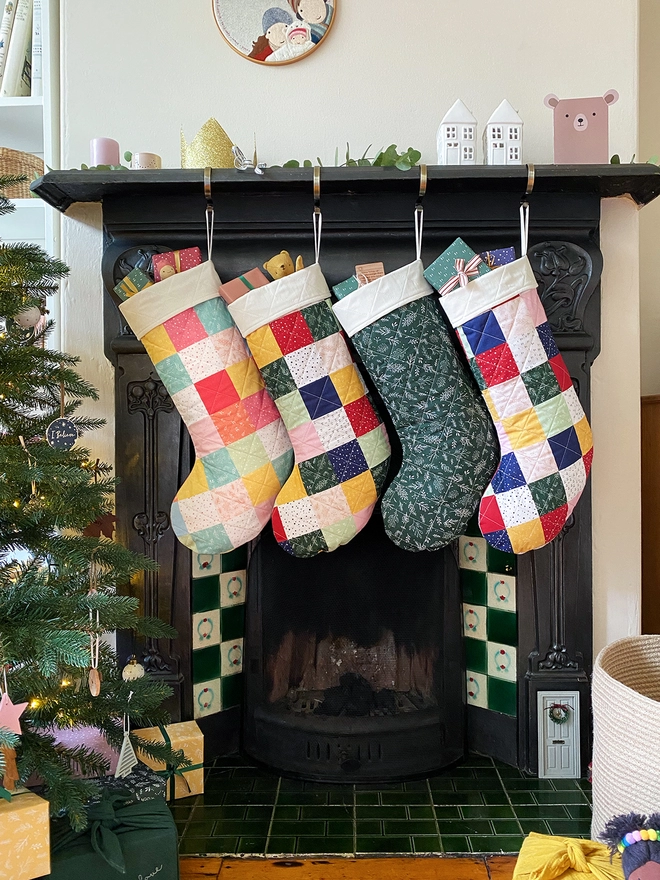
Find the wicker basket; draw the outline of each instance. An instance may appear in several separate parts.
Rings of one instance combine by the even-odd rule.
[[[27,181],[8,188],[3,192],[9,199],[30,198],[30,185],[35,175],[40,176],[44,173],[44,160],[32,154],[0,146],[0,176],[8,175],[15,176],[27,176]]]
[[[593,758],[593,805],[592,838],[596,840],[610,818],[633,811],[647,813],[660,811],[660,634],[622,639],[604,648],[596,660],[593,677],[594,753]]]

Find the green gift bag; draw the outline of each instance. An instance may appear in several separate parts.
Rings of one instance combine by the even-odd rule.
[[[179,871],[176,826],[166,802],[160,799],[126,805],[125,799],[121,794],[105,792],[102,800],[89,808],[89,827],[83,832],[73,832],[66,820],[53,823],[50,880],[117,880],[122,875],[132,880],[152,878],[156,880],[179,880]]]

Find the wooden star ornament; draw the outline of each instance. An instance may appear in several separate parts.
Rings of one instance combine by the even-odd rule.
[[[0,700],[0,728],[5,728],[18,735],[22,734],[19,718],[28,706],[27,702],[20,704],[13,704],[9,696],[5,691]]]

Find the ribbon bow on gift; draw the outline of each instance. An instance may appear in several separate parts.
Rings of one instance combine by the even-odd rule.
[[[620,860],[612,862],[606,846],[592,841],[550,836],[532,833],[526,840],[521,851],[514,873],[514,880],[571,880],[579,878],[598,880],[624,880]]]
[[[172,763],[168,762],[165,769],[156,771],[157,775],[165,778],[168,788],[168,800],[174,800],[175,796],[175,785],[177,776],[182,778],[189,792],[190,792],[190,785],[184,774],[190,771],[199,769],[203,767],[203,763],[197,764],[188,763],[183,766],[179,766]],[[160,724],[158,726],[163,737],[165,744],[171,746],[171,740],[166,728],[164,725]]]
[[[455,260],[455,267],[457,274],[449,279],[439,291],[440,297],[444,296],[458,286],[462,287],[466,287],[470,279],[478,275],[478,266],[482,263],[482,259],[480,255],[476,254],[466,263],[462,257]]]

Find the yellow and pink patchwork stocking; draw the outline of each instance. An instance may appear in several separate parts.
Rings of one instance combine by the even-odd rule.
[[[368,522],[383,486],[389,462],[390,448],[385,428],[372,403],[329,302],[330,293],[318,263],[249,292],[229,304],[229,310],[245,338],[287,428],[295,453],[295,467],[276,499],[272,520],[275,537],[282,548],[296,557],[308,557],[346,545]]]
[[[275,498],[292,471],[293,455],[288,434],[258,370],[219,293],[220,281],[211,262],[206,262],[141,291],[120,306],[123,315],[144,346],[189,431],[198,460],[172,502],[171,525],[180,541],[198,554],[223,554],[255,538],[269,521]]]

